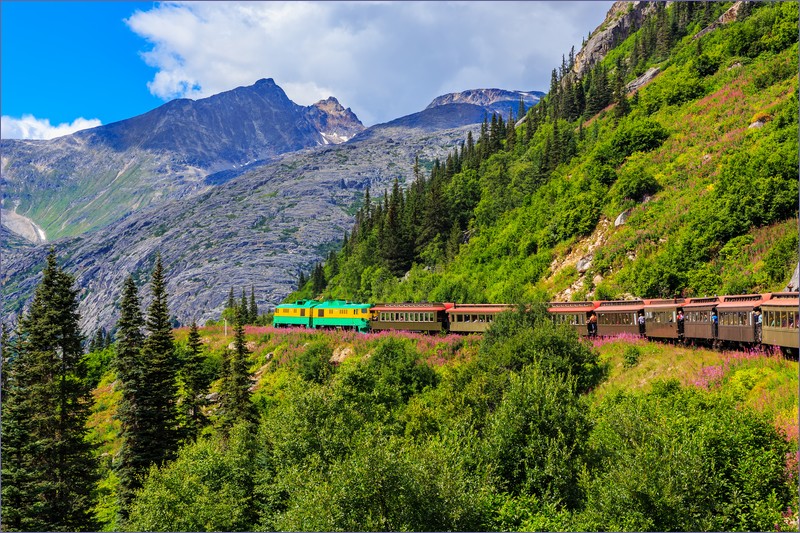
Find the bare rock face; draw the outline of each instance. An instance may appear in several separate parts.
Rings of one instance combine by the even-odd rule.
[[[746,6],[747,2],[742,1],[738,1],[715,21],[707,27],[693,36],[693,40],[698,39],[714,30],[715,29],[721,26],[738,20],[740,15]]]
[[[318,102],[307,108],[308,118],[315,127],[321,134],[326,144],[338,144],[346,141],[365,129],[363,125],[350,108],[344,109],[336,98],[332,97]]]
[[[614,226],[617,227],[624,225],[630,215],[630,214],[632,210],[631,209],[627,209],[618,215],[619,216],[615,219]]]
[[[636,91],[648,83],[653,79],[661,72],[660,68],[656,67],[652,67],[643,74],[638,78],[626,84],[626,90],[629,94]]]
[[[253,287],[258,308],[264,313],[295,289],[299,272],[308,272],[313,264],[322,261],[354,223],[353,203],[362,198],[367,186],[377,198],[398,178],[401,183],[412,180],[415,155],[425,162],[444,157],[479,128],[479,123],[437,132],[396,126],[373,127],[344,144],[320,146],[288,154],[197,195],[178,201],[168,201],[136,211],[103,228],[75,237],[52,241],[61,265],[75,276],[80,295],[81,327],[89,333],[101,326],[111,330],[117,319],[121,286],[129,273],[134,276],[145,306],[149,303],[148,281],[157,251],[163,257],[170,311],[180,324],[217,319],[224,308],[229,290]],[[41,276],[41,266],[49,248],[49,244],[17,249],[5,254],[0,280],[5,290],[5,322],[13,322],[23,310]]]
[[[575,58],[575,63],[572,71],[577,78],[582,78],[584,74],[605,57],[608,52],[631,34],[640,28],[646,16],[655,11],[656,7],[654,2],[641,1],[627,2],[617,1],[610,8],[603,23],[592,32],[591,36]]]

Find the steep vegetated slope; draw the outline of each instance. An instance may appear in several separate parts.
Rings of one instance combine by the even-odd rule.
[[[323,272],[330,285],[307,286],[299,295],[318,295],[378,301],[430,300],[515,302],[539,297],[564,299],[683,296],[780,290],[788,283],[797,261],[798,152],[797,3],[691,3],[651,4],[637,23],[627,20],[628,34],[609,31],[614,22],[642,7],[618,2],[595,34],[607,31],[616,45],[592,64],[581,51],[581,69],[572,54],[553,74],[550,93],[514,129],[497,117],[485,124],[479,139],[455,151],[418,184],[362,208],[360,221],[341,252],[330,257]]]

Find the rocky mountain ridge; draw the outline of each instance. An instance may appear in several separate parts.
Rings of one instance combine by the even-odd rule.
[[[539,91],[515,91],[493,88],[469,90],[455,93],[450,93],[436,97],[426,108],[426,110],[445,105],[454,104],[468,104],[482,107],[491,112],[496,112],[505,118],[511,110],[516,116],[519,105],[519,100],[523,101],[527,110],[538,102],[546,94]]]
[[[209,186],[223,183],[226,172],[241,173],[237,169],[272,159],[282,154],[316,146],[343,142],[364,129],[357,117],[332,97],[307,107],[293,103],[272,79],[263,79],[248,87],[241,87],[199,100],[178,99],[142,115],[48,141],[0,140],[2,152],[2,198],[4,207],[15,206],[17,213],[34,221],[51,237],[71,236],[101,227],[136,210],[171,199],[180,199],[204,192]]]

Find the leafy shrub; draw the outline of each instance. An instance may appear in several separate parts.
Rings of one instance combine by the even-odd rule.
[[[701,52],[701,54],[695,58],[692,64],[692,69],[697,76],[703,77],[711,75],[715,73],[719,67],[720,63],[720,59],[717,57],[713,57]]]
[[[764,270],[771,282],[782,282],[790,275],[797,263],[798,241],[798,235],[792,232],[777,240],[764,257]]]
[[[354,452],[324,470],[307,467],[289,472],[282,482],[290,495],[281,512],[276,514],[273,521],[265,521],[258,530],[294,531],[481,531],[487,490],[484,477],[470,473],[465,467],[461,452],[467,445],[457,440],[433,439],[420,444],[388,436],[379,426],[354,435]]]
[[[660,186],[653,176],[648,171],[641,168],[631,169],[620,173],[620,176],[611,192],[620,202],[625,199],[635,200],[636,201],[641,200],[644,196],[653,194],[659,190]]]
[[[601,164],[590,165],[588,171],[589,178],[607,186],[611,186],[616,181],[617,177],[616,173],[613,167],[607,164]]]
[[[653,120],[639,118],[621,122],[619,127],[608,141],[601,143],[596,146],[592,157],[598,164],[616,166],[622,163],[626,157],[636,152],[647,152],[659,147],[670,134],[660,123]]]
[[[295,359],[300,376],[305,380],[320,383],[324,383],[333,370],[330,360],[332,353],[327,344],[323,341],[319,341],[310,345]]]
[[[668,105],[678,105],[699,98],[705,94],[705,88],[703,83],[695,77],[681,77],[663,89],[662,95],[664,102]]]
[[[639,361],[641,354],[640,349],[636,346],[631,345],[626,347],[623,356],[623,364],[624,368],[631,368],[637,365]]]
[[[229,438],[216,437],[210,440],[200,440],[183,448],[175,460],[160,469],[152,468],[133,504],[128,525],[132,531],[246,531],[251,529],[255,515],[253,492],[253,467],[254,440],[244,425],[232,430]]]
[[[784,465],[786,453],[791,446],[765,417],[722,397],[693,389],[681,388],[674,383],[670,387],[648,394],[624,394],[610,397],[600,406],[588,445],[598,460],[596,469],[588,472],[581,482],[586,491],[586,508],[578,519],[577,530],[650,531],[761,531],[772,530],[796,495],[796,487],[789,485]]]
[[[577,479],[583,463],[582,451],[589,429],[584,407],[575,392],[575,380],[547,374],[541,366],[527,365],[519,374],[512,374],[502,401],[491,418],[487,432],[490,461],[496,468],[505,489],[514,494],[532,494],[546,502],[564,504],[573,509],[580,501]]]
[[[576,393],[584,393],[598,384],[605,378],[606,370],[599,362],[597,352],[590,346],[581,342],[573,328],[566,326],[556,326],[550,318],[543,304],[534,304],[530,310],[521,310],[503,313],[496,318],[481,344],[479,364],[483,367],[509,371],[519,371],[528,364],[535,364],[541,367],[545,372],[565,378],[570,375],[576,379]]]

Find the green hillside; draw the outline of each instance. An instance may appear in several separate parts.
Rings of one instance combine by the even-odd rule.
[[[623,41],[579,81],[571,73],[572,58],[554,71],[550,94],[518,123],[493,116],[474,145],[471,139],[444,162],[435,161],[428,177],[420,170],[418,180],[403,192],[400,186],[377,202],[366,197],[356,225],[338,254],[332,252],[322,271],[297,294],[376,301],[422,300],[468,302],[512,302],[546,298],[572,299],[620,297],[627,293],[646,298],[776,291],[785,287],[797,262],[798,148],[798,86],[797,3],[749,3],[738,20],[693,38],[732,3],[675,3],[666,9],[661,4],[639,30]],[[623,86],[655,66],[661,73],[639,90],[627,94]],[[629,216],[622,226],[613,224],[623,211]]]
[[[113,372],[107,372],[96,389],[91,428],[106,461],[97,512],[104,530],[229,531],[443,530],[500,531],[563,530],[796,531],[797,363],[769,353],[723,352],[629,339],[579,341],[571,329],[556,329],[540,309],[528,316],[509,314],[487,336],[430,336],[408,333],[320,332],[247,327],[248,365],[253,378],[252,397],[260,420],[257,427],[223,428],[218,401],[212,400],[204,409],[210,423],[195,442],[187,441],[173,462],[152,471],[134,501],[129,524],[116,521],[117,478],[110,468],[120,444],[115,417],[119,396]],[[212,398],[221,388],[220,377],[234,333],[217,326],[202,329],[203,365],[212,380]],[[180,354],[185,354],[186,329],[175,331]]]

